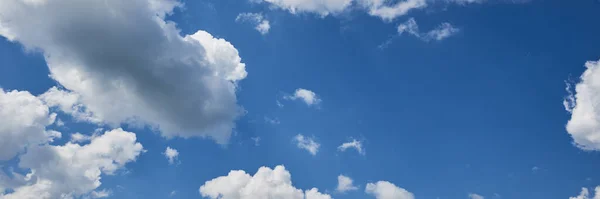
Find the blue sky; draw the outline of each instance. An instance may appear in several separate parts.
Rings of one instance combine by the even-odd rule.
[[[0,161],[0,198],[85,198],[105,196],[109,198],[204,198],[243,199],[260,198],[293,198],[298,195],[275,195],[278,186],[300,191],[300,198],[455,199],[505,198],[541,199],[556,198],[591,199],[600,181],[598,172],[600,143],[600,110],[593,105],[600,103],[600,53],[600,27],[596,25],[600,1],[590,0],[573,2],[533,0],[529,1],[453,0],[444,1],[400,0],[380,4],[375,0],[273,0],[257,1],[235,0],[203,0],[178,2],[169,0],[136,0],[126,4],[116,0],[80,2],[70,0],[50,1],[8,0],[0,4],[0,115],[0,120]],[[237,188],[234,182],[245,183],[240,176],[227,175],[231,170],[243,170],[252,177],[264,165],[268,181],[257,174],[252,182]],[[339,174],[353,179],[347,190],[338,190]],[[291,185],[273,179],[286,179],[277,166],[282,164],[291,175]],[[377,14],[405,2],[408,11]],[[178,151],[171,164],[165,154],[167,146]],[[301,193],[314,187],[322,194],[318,196]],[[361,144],[342,150],[338,147],[353,141]],[[59,150],[63,145],[88,147]],[[90,177],[85,173],[98,170],[102,174]],[[63,135],[48,142],[54,131]],[[580,194],[583,188],[589,189],[589,195]],[[74,140],[74,133],[84,136]]]

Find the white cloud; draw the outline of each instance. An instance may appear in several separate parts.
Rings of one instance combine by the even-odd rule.
[[[454,27],[449,23],[443,23],[439,25],[439,26],[432,30],[426,33],[424,37],[425,40],[435,40],[439,41],[449,37],[459,32],[459,29]]]
[[[209,137],[222,144],[227,143],[237,118],[243,113],[243,108],[237,105],[236,92],[238,82],[246,77],[247,73],[236,48],[224,39],[216,38],[204,31],[198,31],[191,35],[180,36],[175,23],[165,21],[164,17],[182,4],[174,0],[94,0],[90,1],[68,0],[54,0],[35,5],[25,4],[20,0],[5,0],[0,7],[0,34],[12,41],[20,43],[27,49],[34,49],[43,53],[49,69],[51,77],[69,92],[77,96],[76,100],[57,104],[61,110],[71,110],[73,104],[84,104],[86,110],[99,120],[114,127],[122,123],[149,125],[166,137]],[[77,10],[77,12],[60,12],[63,10]]]
[[[281,165],[271,169],[267,167],[262,167],[252,176],[241,170],[231,170],[227,176],[221,176],[205,182],[199,189],[201,196],[213,199],[260,199],[264,198],[277,199],[331,199],[331,196],[318,192],[318,189],[314,188],[304,191],[293,186],[291,179],[291,174]]]
[[[78,121],[85,121],[95,123],[100,123],[103,121],[97,117],[91,112],[82,104],[81,105],[80,97],[78,94],[54,87],[52,87],[47,91],[38,97],[50,107],[57,107],[61,111],[65,113],[69,114]]]
[[[264,117],[265,121],[266,122],[270,124],[280,124],[280,121],[276,118],[273,119],[268,117]]]
[[[480,195],[473,193],[469,193],[471,194],[468,194],[469,199],[484,199],[484,197]]]
[[[143,150],[142,144],[136,142],[136,134],[124,131],[121,129],[114,129],[100,136],[93,138],[89,144],[85,145],[81,145],[74,143],[67,143],[61,146],[47,145],[42,145],[30,146],[25,154],[20,156],[19,167],[32,170],[24,178],[27,184],[13,188],[14,192],[4,195],[0,195],[0,198],[9,199],[32,199],[71,198],[83,196],[104,196],[109,193],[105,190],[93,192],[101,185],[100,179],[102,174],[112,175],[117,170],[123,167],[126,163],[135,161]]]
[[[578,196],[573,197],[569,197],[569,199],[600,199],[600,186],[599,186],[595,188],[594,192],[595,192],[594,196],[591,196],[587,188],[582,188],[582,190]]]
[[[371,16],[375,16],[380,18],[385,21],[390,21],[400,16],[406,15],[410,11],[414,9],[418,9],[425,8],[427,4],[426,0],[401,0],[392,5],[388,5],[388,1],[382,0],[362,0],[363,4],[367,6],[368,12]]]
[[[386,181],[379,181],[376,183],[369,183],[366,185],[365,192],[376,197],[376,199],[414,199],[414,195],[410,192],[391,183]]]
[[[57,124],[55,125],[60,127],[65,125],[65,124],[61,119],[57,119],[55,124]]]
[[[398,17],[406,15],[413,10],[426,8],[428,5],[428,0],[399,0],[395,1],[381,0],[248,0],[252,2],[265,2],[272,6],[270,7],[286,10],[293,14],[306,13],[313,13],[321,16],[336,15],[353,8],[357,8],[366,12],[370,15],[381,19],[387,22],[390,22]],[[472,3],[483,3],[487,0],[445,0],[445,3],[455,3],[460,5],[464,5]],[[524,2],[528,0],[520,0]]]
[[[322,16],[326,16],[330,14],[337,14],[343,11],[348,8],[351,4],[353,0],[254,0],[257,2],[266,2],[277,8],[283,9],[288,11],[293,14],[303,13],[305,12],[318,14]]]
[[[15,90],[6,92],[0,88],[0,119],[0,147],[0,160],[7,160],[12,158],[16,155],[24,150],[26,146],[41,144],[45,143],[54,137],[60,137],[60,133],[53,131],[46,131],[46,127],[55,121],[56,114],[50,113],[49,108],[41,101],[27,91],[17,91]]]
[[[163,153],[168,160],[169,164],[173,164],[176,159],[178,158],[179,152],[175,149],[168,147],[167,147],[164,153]]]
[[[302,134],[299,134],[294,137],[294,141],[296,142],[298,148],[307,150],[308,152],[314,156],[315,155],[316,155],[320,146],[320,144],[316,142],[313,138],[303,136]]]
[[[409,18],[406,22],[399,24],[397,28],[398,33],[401,35],[406,32],[407,33],[413,35],[417,37],[421,37],[420,36],[418,25],[415,20],[414,18]]]
[[[76,133],[71,134],[71,142],[75,143],[79,143],[91,140],[92,138],[92,136],[85,135],[78,132]]]
[[[259,146],[260,144],[260,142],[261,138],[259,137],[254,137],[250,138],[254,141],[255,146]]]
[[[420,33],[418,25],[414,18],[410,18],[406,21],[398,25],[397,30],[400,35],[406,33],[414,36],[424,41],[432,41],[430,40],[440,41],[449,37],[459,32],[460,30],[454,27],[449,23],[442,23],[434,29],[426,33]]]
[[[321,100],[317,95],[317,94],[310,90],[299,88],[294,92],[294,95],[288,95],[284,96],[284,99],[293,100],[300,99],[308,105],[310,106],[319,104],[321,101]]]
[[[253,25],[257,31],[264,35],[268,33],[270,29],[270,22],[260,13],[241,13],[236,17],[235,21],[238,22],[245,22],[249,23]]]
[[[349,148],[354,148],[359,154],[364,155],[365,153],[364,148],[363,150],[362,144],[361,142],[355,139],[352,140],[352,141],[341,144],[343,145],[338,146],[338,150],[343,152],[344,151]]]
[[[452,2],[463,5],[465,4],[474,3],[483,3],[488,0],[445,0],[448,2]]]
[[[587,69],[580,77],[580,82],[575,85],[575,91],[568,96],[565,100],[567,110],[571,110],[571,117],[566,126],[567,131],[572,137],[576,146],[585,150],[600,150],[600,107],[596,106],[600,103],[600,84],[597,83],[600,81],[600,62],[596,61],[589,61],[584,64]]]
[[[336,190],[337,191],[341,193],[345,193],[345,192],[358,189],[359,188],[353,185],[353,180],[349,177],[343,175],[339,175],[338,178],[338,184]]]
[[[170,192],[169,196],[172,197],[176,195],[177,193],[177,191],[173,190],[175,191]]]
[[[106,198],[112,195],[112,192],[108,190],[101,190],[99,191],[92,191],[90,195],[92,199],[93,198]]]

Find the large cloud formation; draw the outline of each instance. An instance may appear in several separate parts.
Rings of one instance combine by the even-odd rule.
[[[28,175],[23,178],[24,184],[19,186],[11,187],[15,192],[4,195],[0,194],[0,198],[9,199],[34,199],[73,198],[93,194],[98,192],[92,192],[101,185],[100,179],[102,174],[113,174],[117,169],[121,168],[127,163],[135,160],[143,150],[142,144],[136,142],[136,134],[124,131],[121,129],[115,129],[93,139],[89,144],[81,146],[75,143],[68,143],[62,146],[47,145],[35,146],[29,147],[26,153],[20,157],[19,167],[32,170]]]
[[[565,100],[565,108],[571,113],[571,117],[566,126],[568,133],[571,134],[575,144],[579,147],[585,150],[600,150],[600,107],[598,106],[600,103],[600,61],[589,61],[585,63],[586,71],[581,75],[580,82],[576,84],[574,94],[570,85],[567,85],[567,90],[571,93]]]
[[[226,176],[221,176],[206,182],[200,187],[199,191],[202,196],[213,199],[262,199],[266,198],[275,199],[331,199],[330,195],[321,193],[315,188],[304,191],[293,186],[291,180],[291,174],[281,165],[271,169],[267,167],[260,167],[253,177],[242,170],[233,170]]]
[[[578,196],[573,197],[569,197],[569,199],[600,199],[600,186],[599,186],[595,188],[593,192],[595,192],[595,195],[594,193],[590,194],[590,191],[586,188],[582,188],[582,190]]]
[[[165,21],[165,17],[181,4],[175,0],[92,0],[88,1],[72,0],[4,0],[0,6],[0,34],[11,41],[20,43],[27,49],[43,53],[53,79],[66,89],[59,91],[76,95],[77,101],[71,102],[72,106],[63,106],[70,103],[55,103],[68,111],[78,104],[83,104],[86,109],[76,109],[95,121],[115,126],[123,123],[147,125],[158,130],[166,137],[179,136],[183,137],[208,136],[220,143],[226,143],[231,135],[235,119],[243,113],[243,109],[237,105],[236,93],[237,82],[245,78],[247,73],[235,47],[225,40],[216,38],[204,31],[199,31],[191,35],[181,36],[174,23]]]
[[[0,161],[11,159],[30,145],[42,144],[46,142],[54,136],[60,136],[59,132],[49,131],[46,130],[46,126],[54,123],[56,115],[49,112],[49,108],[40,100],[26,91],[10,91],[6,92],[0,88]]]
[[[7,199],[45,199],[64,198],[95,197],[108,196],[108,191],[95,191],[101,184],[100,180],[102,174],[112,174],[117,170],[124,167],[126,163],[136,160],[143,150],[143,146],[138,142],[134,133],[124,131],[119,128],[89,138],[89,143],[85,145],[69,142],[63,145],[50,145],[55,138],[61,137],[61,133],[53,130],[47,130],[48,126],[54,123],[56,114],[51,112],[47,105],[39,98],[25,91],[12,91],[6,92],[0,88],[0,142],[0,162],[18,156],[18,167],[27,171],[26,175],[16,172],[10,172],[10,176],[0,170],[0,198]]]

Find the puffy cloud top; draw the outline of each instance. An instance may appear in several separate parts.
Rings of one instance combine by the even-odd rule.
[[[8,160],[24,150],[26,146],[46,143],[53,136],[61,136],[52,131],[46,131],[46,126],[54,123],[56,115],[50,113],[49,108],[40,100],[26,91],[10,91],[6,92],[0,88],[0,160]]]
[[[52,77],[66,89],[62,95],[53,95],[52,101],[63,110],[74,112],[72,108],[80,104],[84,105],[86,110],[93,122],[100,122],[115,126],[124,123],[148,125],[158,130],[166,137],[178,136],[183,137],[210,137],[220,143],[227,143],[236,119],[244,110],[237,105],[236,93],[237,82],[245,78],[247,73],[236,48],[230,43],[223,39],[216,38],[202,30],[190,35],[181,36],[174,23],[165,21],[164,17],[181,4],[174,0],[94,0],[90,1],[68,0],[36,1],[6,0],[0,6],[0,34],[12,41],[20,43],[26,47],[43,53]]]
[[[587,150],[600,150],[600,107],[596,106],[600,103],[600,62],[596,61],[589,61],[585,63],[586,71],[581,75],[580,82],[575,85],[575,91],[568,96],[565,100],[566,109],[571,112],[571,117],[566,126],[567,131],[572,137],[576,145],[581,148]],[[568,85],[568,91],[571,92],[570,85]]]
[[[318,192],[318,189],[314,188],[304,191],[296,188],[292,185],[291,174],[281,165],[271,169],[267,167],[262,167],[252,176],[241,170],[236,170],[230,171],[228,175],[219,177],[206,182],[200,187],[199,191],[202,196],[213,199],[262,199],[266,198],[275,199],[331,199],[331,196]]]

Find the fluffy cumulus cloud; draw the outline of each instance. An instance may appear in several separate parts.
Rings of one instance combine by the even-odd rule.
[[[585,150],[600,150],[600,107],[596,106],[600,103],[600,61],[589,61],[585,63],[586,71],[581,75],[580,80],[575,86],[573,92],[568,84],[568,89],[571,93],[565,100],[566,109],[571,112],[571,117],[566,126],[567,131],[572,137],[577,146]]]
[[[447,38],[454,35],[460,31],[459,29],[454,27],[449,23],[442,23],[435,28],[427,32],[423,33],[420,32],[417,22],[414,18],[410,18],[406,21],[398,25],[397,30],[400,35],[405,34],[409,34],[414,36],[424,41],[439,41]]]
[[[241,13],[236,17],[235,21],[238,22],[244,22],[252,24],[257,31],[264,35],[268,33],[270,29],[270,22],[260,13]]]
[[[321,100],[317,95],[316,93],[310,90],[299,88],[300,89],[296,89],[293,95],[288,95],[284,96],[284,99],[293,100],[301,100],[307,104],[309,106],[320,104]]]
[[[338,178],[338,184],[336,188],[336,191],[343,193],[348,192],[346,191],[356,190],[359,188],[353,185],[353,180],[349,177],[343,175],[339,175]]]
[[[56,115],[51,113],[46,105],[36,97],[26,91],[5,91],[0,88],[0,160],[7,160],[12,158],[24,150],[26,146],[33,145],[42,144],[55,137],[60,137],[60,133],[53,131],[47,131],[45,127],[55,122]]]
[[[175,160],[178,158],[179,152],[177,150],[170,147],[167,147],[164,153],[163,153],[167,159],[169,163],[170,164],[174,164]]]
[[[235,120],[243,113],[243,108],[237,105],[236,92],[238,82],[246,77],[247,73],[236,48],[226,40],[217,38],[202,30],[190,35],[181,36],[174,23],[165,21],[164,17],[182,4],[174,0],[93,0],[89,1],[69,0],[36,1],[4,0],[0,6],[0,34],[11,41],[20,43],[27,49],[34,50],[43,54],[52,77],[65,89],[51,90],[63,95],[51,95],[58,98],[46,98],[62,110],[87,114],[81,117],[89,121],[100,122],[113,126],[124,123],[149,126],[159,131],[166,137],[178,136],[183,137],[210,137],[220,143],[226,143],[231,135]],[[77,12],[61,12],[65,10],[72,10]],[[78,104],[82,104],[86,108],[81,108]]]
[[[471,194],[468,194],[469,199],[484,199],[484,197],[480,195],[473,193],[469,193]]]
[[[362,145],[362,142],[355,139],[352,140],[352,141],[341,144],[343,145],[338,146],[338,150],[344,152],[342,151],[346,151],[348,148],[352,148],[356,150],[359,154],[364,155],[365,153],[364,149]]]
[[[600,186],[599,186],[595,188],[595,192],[594,196],[592,196],[587,188],[583,188],[578,196],[570,197],[568,198],[571,199],[600,199]]]
[[[296,144],[298,148],[303,149],[307,151],[312,155],[316,155],[319,149],[320,145],[320,144],[316,142],[313,138],[309,137],[305,137],[305,136],[301,134],[297,134],[293,139]]]
[[[21,155],[19,165],[20,168],[28,169],[32,171],[23,178],[23,184],[19,186],[11,187],[14,191],[5,195],[0,195],[0,198],[11,199],[34,199],[75,198],[84,196],[89,197],[106,197],[110,195],[109,191],[103,190],[95,191],[101,184],[100,180],[102,174],[112,174],[129,162],[135,161],[143,150],[142,145],[136,141],[136,134],[124,131],[121,129],[114,129],[92,139],[88,145],[81,145],[69,142],[64,145],[56,146],[47,144],[43,145],[30,146],[25,154]]]
[[[261,199],[265,198],[276,199],[331,199],[330,195],[321,193],[315,188],[304,191],[293,186],[290,172],[285,169],[285,167],[280,165],[273,169],[266,167],[261,167],[253,176],[242,170],[236,170],[230,171],[228,175],[215,178],[206,182],[200,187],[199,191],[202,197],[214,199]]]
[[[391,183],[386,181],[379,181],[375,183],[368,183],[365,188],[365,192],[368,194],[372,195],[377,199],[415,199],[414,195],[410,192]]]

